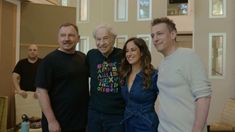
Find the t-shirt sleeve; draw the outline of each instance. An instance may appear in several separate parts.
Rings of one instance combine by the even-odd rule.
[[[18,61],[18,62],[14,68],[12,72],[15,73],[21,74],[21,61]]]
[[[211,83],[210,83],[208,78],[203,64],[201,60],[198,55],[196,55],[193,51],[193,53],[188,56],[190,56],[188,60],[189,62],[186,67],[187,71],[188,78],[189,80],[189,84],[191,88],[193,96],[194,96],[194,100],[198,100],[196,99],[203,97],[210,96],[212,92],[211,89]]]
[[[38,67],[35,81],[35,85],[38,89],[38,87],[41,88],[49,90],[52,86],[51,85],[53,80],[52,77],[52,72],[53,72],[49,62],[46,60],[42,60]]]

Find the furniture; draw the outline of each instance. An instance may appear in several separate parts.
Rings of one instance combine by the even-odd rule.
[[[8,104],[8,97],[6,96],[0,96],[0,132],[4,132],[7,131],[7,118]]]
[[[221,117],[220,121],[216,122],[213,123],[209,125],[209,131],[212,132],[235,132],[235,98],[229,98],[225,103],[224,108],[221,114]]]
[[[24,113],[25,114],[30,118],[33,117],[37,118],[41,118],[41,109],[39,104],[38,99],[37,100],[34,96],[34,92],[27,92],[28,95],[27,98],[23,98],[21,95],[17,94],[15,94],[15,101],[16,117],[16,124],[20,124],[22,121],[21,117]],[[31,129],[30,127],[30,132],[42,132],[41,128],[37,129]]]

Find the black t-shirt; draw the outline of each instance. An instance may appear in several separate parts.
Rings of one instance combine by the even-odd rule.
[[[62,131],[78,130],[86,127],[87,123],[87,112],[89,92],[88,83],[88,69],[85,62],[85,54],[78,52],[74,54],[67,54],[59,50],[55,50],[44,58],[39,67],[36,78],[36,86],[41,88],[45,88],[48,92],[50,100],[51,106],[56,117],[60,124]],[[42,124],[44,130],[47,129],[47,120],[43,114],[42,120],[43,126]]]
[[[18,62],[15,67],[13,71],[13,73],[16,73],[20,75],[20,86],[22,90],[29,91],[35,91],[36,87],[34,86],[36,73],[37,71],[38,66],[41,61],[40,57],[35,63],[30,63],[27,58],[25,59],[23,59]]]
[[[122,57],[122,50],[117,48],[114,48],[111,54],[107,57],[103,56],[102,54],[99,50],[95,49],[90,50],[87,55],[87,62],[89,66],[89,74],[91,78],[90,87],[90,99],[89,108],[96,111],[109,114],[123,114],[124,108],[124,101],[121,95],[120,90],[120,80],[118,73],[118,69],[120,65]]]

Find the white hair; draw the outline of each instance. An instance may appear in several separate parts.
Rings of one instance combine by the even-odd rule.
[[[114,38],[116,38],[117,34],[116,32],[110,25],[106,24],[101,24],[97,26],[93,32],[93,37],[96,38],[96,32],[100,29],[104,28],[105,29],[112,35],[113,35]]]

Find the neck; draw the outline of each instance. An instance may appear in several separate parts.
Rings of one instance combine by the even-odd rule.
[[[132,65],[131,73],[135,73],[136,74],[140,72],[142,68],[141,69],[141,65],[137,64],[136,65]]]
[[[175,42],[173,42],[170,48],[165,51],[165,53],[163,53],[164,57],[166,57],[170,55],[174,52],[175,52],[178,47],[177,46]]]
[[[65,53],[70,54],[74,54],[75,53],[75,49],[73,50],[69,50],[69,51],[61,49],[62,48],[59,48],[57,49]]]
[[[28,58],[28,61],[31,63],[35,63],[38,59],[38,57],[34,57],[36,58]]]
[[[114,49],[113,47],[112,50],[111,50],[105,54],[102,55],[106,57],[107,57],[111,54]]]

